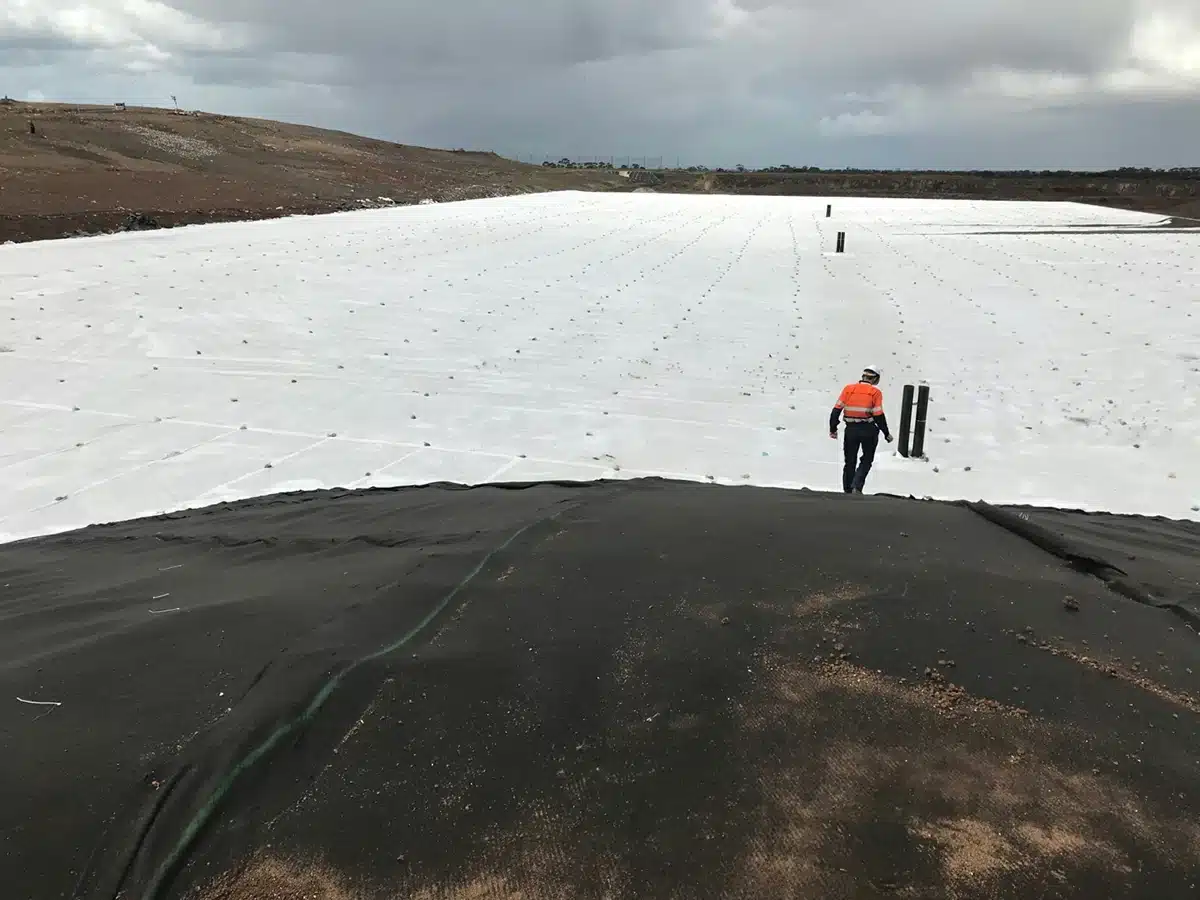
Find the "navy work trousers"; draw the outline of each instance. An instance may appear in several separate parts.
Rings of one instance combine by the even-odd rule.
[[[879,429],[872,421],[867,423],[848,423],[845,428],[844,447],[843,490],[847,493],[862,491],[871,468],[877,448],[880,434]]]

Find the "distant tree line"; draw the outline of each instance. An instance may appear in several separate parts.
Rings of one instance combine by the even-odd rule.
[[[781,165],[753,168],[739,165],[730,169],[724,168],[709,169],[702,166],[688,167],[687,171],[704,171],[747,173],[759,172],[770,173],[880,174],[951,174],[998,178],[1025,177],[1122,177],[1131,178],[1178,177],[1189,178],[1200,177],[1200,166],[1163,168],[1139,167],[1125,167],[1103,170],[1034,170],[1030,169],[984,170],[869,169],[855,168],[825,168],[813,166],[801,166]]]
[[[797,166],[782,164],[762,167],[748,167],[740,164],[730,168],[695,165],[679,168],[667,167],[663,171],[682,171],[692,173],[747,173],[844,174],[948,174],[995,178],[1045,177],[1064,178],[1081,177],[1142,178],[1191,178],[1200,177],[1200,166],[1163,168],[1139,167],[1125,167],[1103,170],[1039,170],[1025,169],[991,170],[870,169],[854,168],[824,168],[816,166]],[[623,168],[634,170],[645,168],[640,164],[634,163],[627,166],[617,166],[607,161],[576,162],[565,157],[557,161],[544,161],[541,166],[548,168],[605,169]]]
[[[553,168],[590,169],[610,169],[619,168],[639,169],[643,167],[636,163],[629,166],[616,167],[613,163],[604,161],[574,162],[567,158],[562,158],[556,162],[554,161],[543,161],[542,167]]]

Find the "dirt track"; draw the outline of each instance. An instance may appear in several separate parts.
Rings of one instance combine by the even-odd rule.
[[[1066,200],[1180,216],[1200,216],[1200,179],[1177,176],[1112,178],[1100,176],[1010,176],[999,173],[809,172],[697,173],[670,171],[646,176],[648,182],[632,182],[611,171],[544,168],[510,161],[490,153],[412,147],[306,126],[204,113],[190,114],[157,109],[12,103],[0,105],[0,242],[47,239],[118,230],[136,213],[162,226],[331,212],[379,205],[458,200],[563,189],[790,195],[921,197],[944,199]]]

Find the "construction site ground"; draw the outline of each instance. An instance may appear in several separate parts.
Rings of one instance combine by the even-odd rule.
[[[642,172],[632,180],[607,169],[553,168],[519,163],[491,153],[414,147],[301,125],[204,113],[145,108],[12,102],[0,104],[0,243],[110,232],[128,226],[135,217],[140,228],[330,212],[374,206],[469,199],[565,189],[792,195],[862,196],[1077,201],[1178,216],[1177,225],[1195,225],[1184,217],[1200,217],[1199,179],[1165,174],[1160,177],[1023,176],[996,174],[884,172]]]

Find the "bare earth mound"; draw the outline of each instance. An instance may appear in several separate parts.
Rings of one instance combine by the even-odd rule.
[[[0,687],[6,782],[0,876],[12,897],[262,900],[737,898],[1194,898],[1200,862],[1199,638],[1195,630],[1200,533],[1194,523],[650,481],[423,488],[285,495],[0,546]]]
[[[327,212],[378,204],[457,200],[561,189],[601,189],[623,183],[613,172],[547,169],[510,161],[490,153],[426,149],[293,124],[202,113],[182,114],[160,109],[38,104],[0,104],[0,242],[113,230],[136,212],[164,225],[271,217],[289,214]]]

